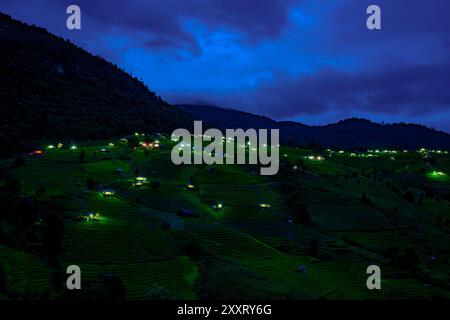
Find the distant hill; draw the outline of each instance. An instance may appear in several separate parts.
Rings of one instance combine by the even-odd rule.
[[[282,141],[302,145],[307,145],[311,143],[316,143],[325,147],[344,148],[356,148],[360,147],[377,148],[396,148],[415,149],[423,147],[432,148],[450,149],[450,135],[421,125],[400,123],[394,124],[380,124],[364,119],[354,118],[343,120],[339,122],[323,126],[310,126],[295,122],[278,122],[266,117],[240,111],[215,106],[197,105],[177,105],[180,110],[190,113],[196,119],[202,120],[211,126],[222,129],[231,128],[279,128]]]
[[[7,15],[0,13],[0,143],[1,157],[13,152],[26,150],[42,139],[72,139],[76,140],[99,139],[131,133],[135,131],[156,131],[167,132],[191,122],[191,118],[163,101],[152,92],[140,81],[98,56],[94,56],[66,40],[53,35],[42,28],[28,25],[13,19]]]

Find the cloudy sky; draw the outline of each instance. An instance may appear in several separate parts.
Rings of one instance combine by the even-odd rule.
[[[309,124],[323,124],[354,116],[389,122],[417,122],[450,132],[450,0],[440,0],[231,0],[0,0],[0,10],[20,20],[42,26],[54,33],[68,38],[91,52],[104,56],[140,78],[154,91],[171,103],[205,103],[225,106],[266,115],[279,120],[294,120]],[[82,31],[70,31],[66,29],[66,7],[71,4],[80,5],[82,13]],[[366,28],[366,8],[371,4],[378,4],[382,10],[382,30],[371,31]]]

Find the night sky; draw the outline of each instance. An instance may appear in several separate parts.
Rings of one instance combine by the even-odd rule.
[[[294,120],[309,124],[323,124],[354,116],[389,122],[417,122],[450,132],[450,0],[325,0],[105,0],[101,1],[85,0],[64,1],[60,0],[1,0],[0,9],[17,19],[47,28],[50,32],[66,37],[94,54],[99,54],[140,78],[155,92],[169,102],[214,104],[266,115],[278,120]],[[82,13],[82,31],[70,31],[66,29],[66,7],[70,4],[80,5]],[[366,27],[366,7],[372,4],[378,4],[382,10],[382,30],[369,31]]]

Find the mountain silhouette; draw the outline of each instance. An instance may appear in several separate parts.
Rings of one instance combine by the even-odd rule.
[[[366,119],[352,118],[322,126],[312,126],[290,121],[275,121],[267,117],[257,115],[232,109],[215,106],[183,104],[177,106],[180,110],[190,113],[195,119],[202,120],[207,125],[221,129],[231,128],[280,129],[281,140],[285,143],[300,145],[320,144],[325,147],[340,148],[391,148],[416,149],[424,147],[435,149],[450,149],[450,134],[432,129],[422,125],[402,123],[388,124],[379,124]]]
[[[0,12],[0,148],[2,156],[26,150],[35,146],[38,141],[49,139],[83,140],[106,138],[128,134],[135,131],[154,132],[168,132],[173,129],[184,126],[192,120],[164,101],[137,79],[101,57],[93,55],[78,47],[66,40],[51,34],[42,28],[28,25]]]

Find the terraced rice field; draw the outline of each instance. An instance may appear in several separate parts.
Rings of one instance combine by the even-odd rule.
[[[364,172],[376,165],[388,166],[391,162],[384,158],[358,159],[343,155],[334,155],[319,161],[304,159],[313,151],[304,149],[282,148],[285,160],[293,165],[303,159],[305,166],[298,188],[307,202],[313,225],[307,227],[294,223],[285,205],[285,195],[281,192],[279,180],[258,176],[256,168],[245,166],[174,166],[170,161],[170,148],[145,152],[139,148],[131,149],[119,141],[113,141],[114,148],[106,141],[81,145],[75,150],[51,150],[39,157],[30,157],[25,165],[14,170],[14,176],[22,182],[23,195],[33,196],[38,188],[45,187],[45,195],[39,200],[57,208],[64,220],[65,232],[60,259],[62,268],[74,264],[81,266],[84,284],[94,282],[100,274],[114,273],[122,280],[127,299],[146,299],[149,289],[162,288],[176,298],[195,299],[200,294],[199,287],[205,276],[198,267],[211,259],[210,267],[240,283],[241,273],[249,276],[241,281],[254,291],[265,291],[269,296],[300,299],[396,299],[447,296],[446,288],[434,286],[414,276],[414,272],[395,265],[381,251],[395,245],[402,251],[412,247],[418,251],[419,264],[425,269],[432,254],[440,256],[435,272],[427,270],[435,279],[449,280],[445,252],[448,248],[448,232],[435,226],[435,215],[446,216],[449,205],[446,201],[427,200],[421,205],[407,201]],[[49,288],[52,269],[37,255],[0,246],[0,257],[7,274],[7,283],[19,293],[23,288],[41,292]],[[383,271],[382,292],[366,290],[366,267],[371,264],[379,264]],[[390,180],[407,162],[418,161],[414,155],[404,155],[398,164],[391,166]],[[98,221],[77,221],[73,216],[90,212],[99,213]],[[371,206],[361,202],[363,191],[371,198]],[[198,214],[196,218],[177,215],[182,210]],[[139,175],[149,180],[141,186],[134,185]],[[114,190],[112,197],[101,194],[104,189]],[[419,232],[414,228],[418,224],[427,225],[426,229]],[[94,187],[87,188],[87,179],[94,180]],[[80,161],[79,150],[85,150],[85,159]],[[230,266],[237,266],[236,271],[230,271]],[[211,206],[222,204],[220,210]],[[195,188],[186,188],[189,182]],[[169,147],[170,141],[162,141]]]

